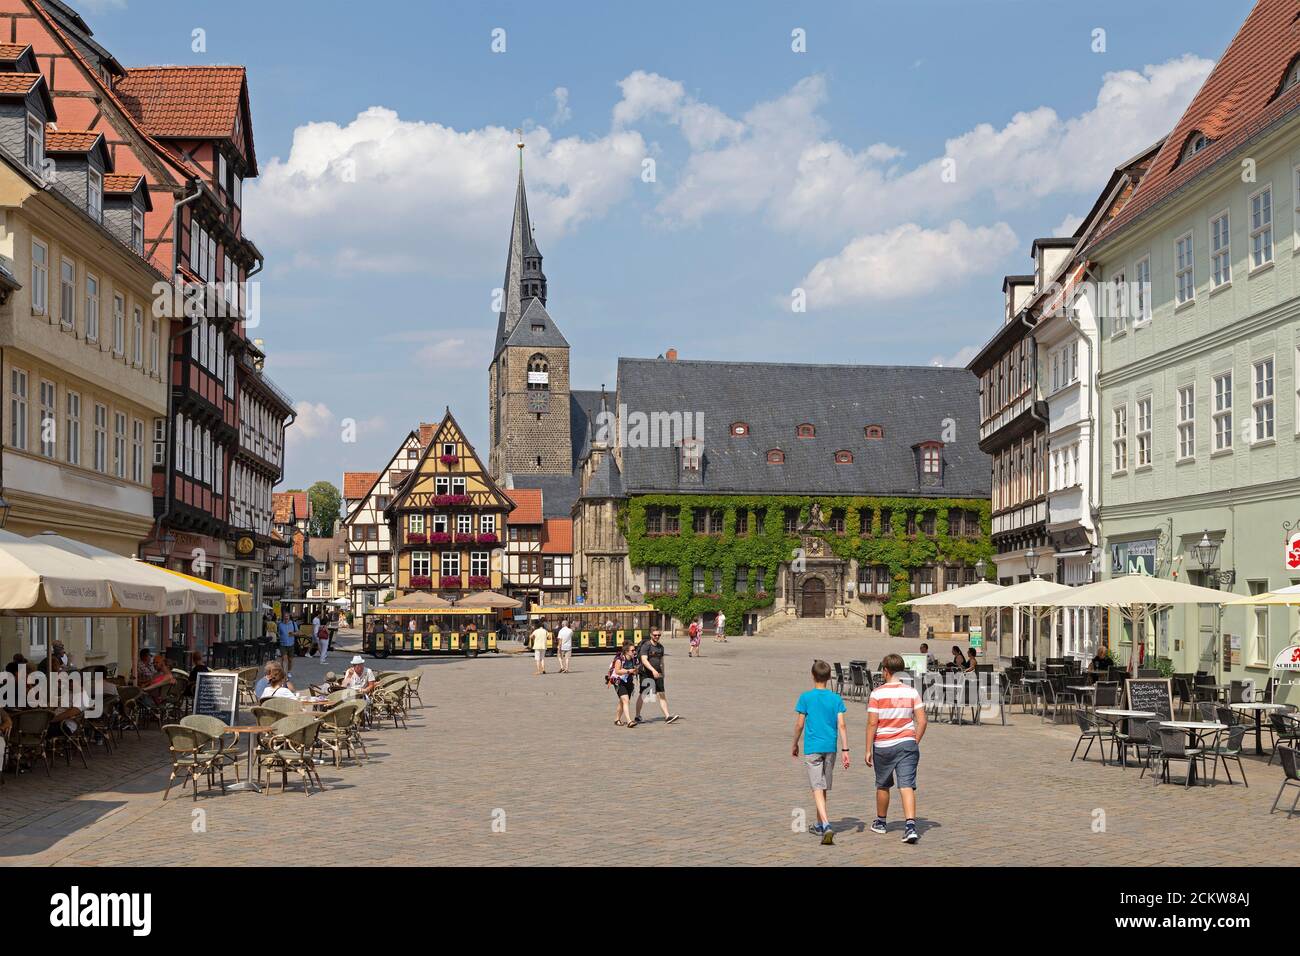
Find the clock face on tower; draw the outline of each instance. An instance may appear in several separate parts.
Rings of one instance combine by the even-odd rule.
[[[529,411],[535,413],[542,413],[548,411],[548,393],[543,392],[541,393],[531,393],[529,396]]]

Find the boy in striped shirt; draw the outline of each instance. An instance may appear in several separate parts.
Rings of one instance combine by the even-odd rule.
[[[919,743],[927,727],[923,700],[914,688],[903,683],[895,676],[904,670],[904,662],[898,654],[889,654],[880,662],[884,681],[869,697],[866,736],[866,762],[876,770],[876,818],[870,827],[873,832],[885,834],[890,794],[896,776],[905,815],[904,843],[915,844],[919,839],[916,824],[916,773],[919,760]]]

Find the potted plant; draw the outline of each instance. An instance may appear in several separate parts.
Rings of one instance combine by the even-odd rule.
[[[427,537],[428,543],[433,544],[442,544],[451,543],[452,538],[450,534],[446,532],[430,532]]]

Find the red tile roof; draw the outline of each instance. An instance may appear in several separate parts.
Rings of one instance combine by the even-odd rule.
[[[274,492],[272,496],[273,522],[277,524],[288,524],[292,519],[292,513],[293,497],[291,493],[285,492]]]
[[[150,134],[157,137],[223,138],[232,136],[241,105],[241,95],[246,77],[243,66],[161,66],[128,69],[126,74],[113,87],[120,100]]]
[[[543,553],[554,554],[571,554],[573,550],[573,528],[572,519],[566,518],[547,518],[545,522],[541,549]]]
[[[1280,118],[1300,106],[1300,83],[1278,95],[1287,68],[1300,51],[1300,17],[1295,0],[1259,0],[1163,145],[1132,198],[1098,238],[1106,238],[1228,156]],[[1212,141],[1208,145],[1181,163],[1182,152],[1192,134],[1199,131]]]
[[[12,62],[20,58],[22,54],[30,48],[30,44],[8,43],[0,43],[0,61]]]
[[[105,193],[133,193],[143,178],[140,174],[128,174],[110,173],[104,175],[104,182],[103,187]]]
[[[345,472],[343,476],[343,499],[359,499],[365,496],[378,478],[379,472]]]
[[[0,95],[25,95],[30,92],[36,82],[42,78],[42,73],[0,73]]]
[[[294,501],[295,516],[298,520],[309,518],[311,514],[310,502],[307,492],[303,491],[297,492],[290,492]]]
[[[59,153],[84,153],[90,151],[102,134],[96,132],[80,130],[59,130],[47,125],[45,134],[44,147],[46,152]]]
[[[292,539],[292,552],[294,556],[300,558],[304,557],[306,538],[303,532],[299,531],[293,534]]]
[[[542,500],[542,489],[505,489],[506,495],[516,504],[516,508],[509,515],[507,520],[509,524],[525,524],[534,525],[543,523]]]

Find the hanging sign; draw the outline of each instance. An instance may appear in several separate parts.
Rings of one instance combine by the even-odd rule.
[[[1284,564],[1287,570],[1293,571],[1300,570],[1300,530],[1292,533],[1287,540],[1284,556]]]
[[[1281,651],[1275,659],[1272,669],[1291,671],[1300,671],[1300,644],[1292,644]]]

